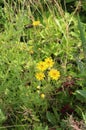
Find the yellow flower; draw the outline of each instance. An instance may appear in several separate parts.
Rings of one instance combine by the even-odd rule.
[[[45,94],[42,93],[40,96],[43,100],[45,98]]]
[[[40,61],[37,65],[38,70],[43,71],[47,69],[46,63],[42,61]]]
[[[35,73],[37,74],[35,75],[38,80],[43,80],[45,76],[44,73],[40,72],[39,73]]]
[[[54,80],[58,80],[60,76],[60,72],[59,71],[55,69],[51,69],[48,73],[49,76]]]
[[[35,26],[36,26],[40,25],[40,21],[33,21],[32,25]]]
[[[47,66],[48,67],[46,68],[51,67],[54,65],[54,60],[53,62],[52,58],[47,58],[46,57],[45,62]]]

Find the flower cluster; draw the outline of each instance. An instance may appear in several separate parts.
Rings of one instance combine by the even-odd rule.
[[[43,72],[44,71],[49,68],[50,68],[54,65],[54,61],[50,58],[46,58],[44,61],[40,61],[37,65],[37,69]]]
[[[44,71],[49,70],[47,72],[49,77],[53,80],[58,80],[60,76],[60,72],[56,69],[54,69],[52,68],[54,64],[54,62],[52,58],[50,57],[51,58],[46,58],[44,61],[40,61],[39,64],[38,62],[36,67],[39,72],[37,72],[35,76],[36,76],[37,80],[43,80],[45,77]]]

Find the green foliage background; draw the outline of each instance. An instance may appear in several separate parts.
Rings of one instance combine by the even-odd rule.
[[[72,121],[78,122],[80,125],[80,121],[84,123],[81,124],[81,129],[85,130],[86,118],[86,81],[85,83],[86,75],[86,39],[85,35],[86,33],[86,20],[85,22],[86,7],[85,0],[82,1],[78,0],[58,0],[60,1],[52,0],[43,0],[45,1],[37,0],[38,1],[30,0],[31,1],[25,0],[2,0],[0,3],[0,129],[25,130],[31,129],[32,130],[53,130],[51,129],[60,130],[68,130],[72,129],[70,121],[70,117],[73,116]],[[49,80],[49,78],[45,78],[44,81],[38,81],[35,76],[37,63],[44,60],[46,57],[51,57],[55,63],[54,67],[60,71],[61,75],[60,80],[56,81]],[[33,21],[40,21],[40,25],[36,26],[32,26],[32,28],[24,28],[28,25],[32,25]],[[45,94],[45,99],[41,98],[41,93]],[[40,86],[39,91],[36,87]]]

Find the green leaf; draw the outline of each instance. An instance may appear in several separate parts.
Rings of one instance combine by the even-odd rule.
[[[51,124],[56,125],[57,121],[53,113],[49,112],[48,111],[46,115],[48,120]]]
[[[80,38],[82,42],[82,45],[83,49],[85,55],[86,53],[86,40],[84,31],[81,23],[79,15],[78,16],[78,26],[80,33]]]
[[[77,90],[76,93],[77,93],[84,97],[85,99],[86,97],[86,90]]]
[[[66,0],[66,4],[67,3],[75,2],[77,0]]]
[[[0,108],[0,123],[2,123],[6,118],[4,114]]]
[[[83,113],[82,114],[85,124],[86,124],[86,113],[81,112]]]
[[[85,10],[86,12],[86,0],[83,0],[82,5],[83,10]]]
[[[54,114],[57,121],[59,121],[59,115],[56,109],[56,108],[53,107],[52,109],[53,109]]]

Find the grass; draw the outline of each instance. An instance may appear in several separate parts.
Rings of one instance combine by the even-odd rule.
[[[69,13],[63,10],[59,2],[55,1],[55,6],[52,6],[52,3],[48,2],[39,2],[35,3],[31,1],[25,1],[10,1],[4,2],[4,7],[2,10],[2,15],[5,21],[0,32],[0,86],[0,129],[25,130],[31,129],[32,130],[53,130],[51,129],[60,130],[81,129],[85,130],[86,116],[85,118],[86,112],[85,107],[86,103],[85,74],[85,60],[84,53],[85,44],[83,44],[84,36],[82,38],[83,30],[81,24],[80,19],[75,16],[76,8],[73,13],[69,14]],[[84,29],[86,24],[83,24]]]

